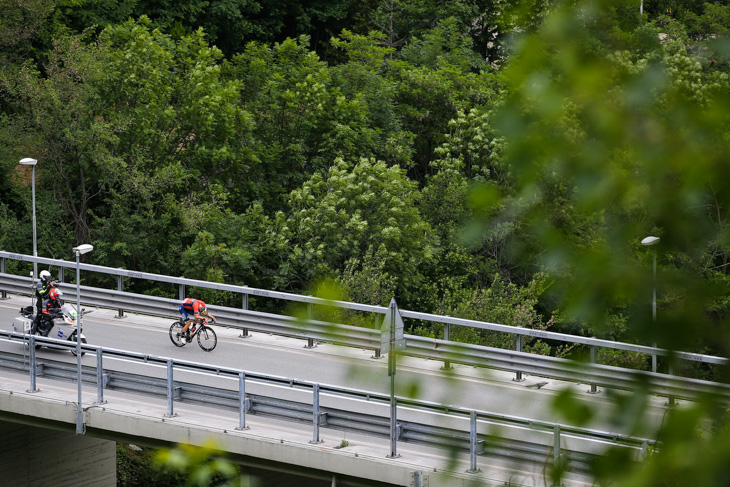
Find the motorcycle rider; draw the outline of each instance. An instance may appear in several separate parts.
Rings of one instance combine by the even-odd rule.
[[[188,343],[192,340],[189,329],[192,322],[201,323],[205,321],[205,317],[210,317],[215,323],[216,319],[213,315],[208,312],[206,303],[201,300],[189,298],[186,298],[180,305],[179,310],[182,317],[185,322],[185,325],[182,330],[185,335],[185,338]],[[188,313],[193,314],[192,319]]]
[[[57,317],[61,310],[62,304],[61,300],[63,295],[62,291],[54,286],[53,286],[49,294],[48,298],[44,301],[43,308],[43,313],[48,314],[52,318]]]
[[[47,336],[53,326],[53,319],[60,316],[62,304],[61,303],[61,299],[63,295],[62,291],[54,286],[52,287],[48,298],[43,302],[42,317],[39,323],[40,331],[43,336]]]
[[[36,312],[31,331],[34,335],[41,322],[43,317],[45,304],[49,298],[54,287],[50,272],[46,270],[42,270],[39,275],[40,279],[35,286],[34,295],[36,299]]]

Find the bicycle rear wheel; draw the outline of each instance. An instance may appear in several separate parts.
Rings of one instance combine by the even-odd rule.
[[[198,342],[200,347],[205,351],[210,352],[216,347],[217,343],[217,337],[215,331],[211,328],[207,326],[202,326],[198,334]]]
[[[169,335],[172,342],[175,346],[180,347],[185,346],[186,342],[182,332],[184,324],[179,321],[175,321],[171,326],[169,331]]]

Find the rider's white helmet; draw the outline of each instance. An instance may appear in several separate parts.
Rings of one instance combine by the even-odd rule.
[[[39,275],[41,280],[47,281],[45,280],[50,280],[51,276],[50,272],[46,270],[42,270]]]

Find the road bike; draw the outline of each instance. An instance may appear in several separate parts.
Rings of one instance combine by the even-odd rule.
[[[208,352],[212,351],[217,346],[217,337],[215,331],[209,326],[207,326],[208,320],[200,324],[192,323],[189,329],[191,340],[197,336],[198,343],[201,349]],[[185,335],[182,330],[185,325],[184,321],[181,319],[174,322],[171,326],[169,332],[170,339],[175,346],[179,347],[183,347],[187,342]]]

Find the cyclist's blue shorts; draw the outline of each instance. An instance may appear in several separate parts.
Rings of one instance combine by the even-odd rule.
[[[179,307],[179,311],[184,321],[188,321],[191,319],[182,304]]]

